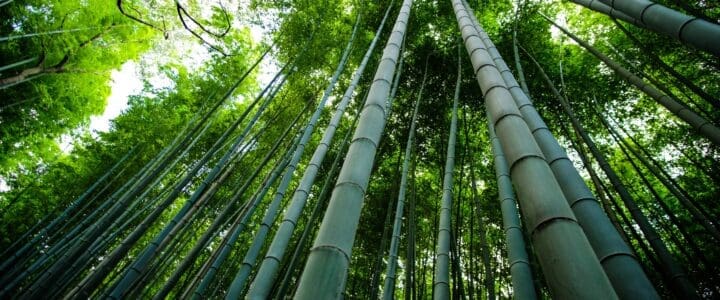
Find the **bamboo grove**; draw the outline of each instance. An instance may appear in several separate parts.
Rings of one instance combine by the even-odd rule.
[[[559,1],[371,0],[321,1],[225,1],[209,8],[194,2],[99,1],[38,3],[1,0],[0,75],[0,299],[217,299],[395,299],[712,299],[720,297],[720,80],[720,6],[712,1],[586,0]],[[88,132],[86,124],[108,97],[111,72],[130,60],[141,61],[142,87],[107,132]],[[200,62],[165,45],[182,36],[205,51]],[[69,135],[75,140],[71,149],[60,149],[57,141]],[[253,36],[260,25],[264,36]]]

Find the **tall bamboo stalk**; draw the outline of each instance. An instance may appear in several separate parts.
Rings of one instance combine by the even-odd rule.
[[[562,191],[512,96],[510,88],[505,84],[500,71],[486,48],[463,3],[459,0],[452,0],[457,21],[477,79],[484,96],[489,116],[509,163],[512,179],[518,189],[518,197],[526,219],[526,226],[554,297],[561,298],[598,298],[613,299],[617,297],[596,256],[563,195]]]
[[[575,3],[586,7],[590,9],[624,21],[639,27],[644,27],[643,23],[639,20],[620,11],[616,10],[602,2],[598,0],[569,0]]]
[[[612,135],[616,138],[618,143],[622,143],[628,151],[632,153],[667,189],[688,211],[698,223],[705,228],[710,235],[718,242],[720,242],[720,233],[717,228],[713,225],[710,219],[695,205],[691,199],[677,189],[670,180],[663,175],[664,171],[654,165],[634,148],[628,145],[627,141],[623,140],[618,133],[601,114],[599,119]]]
[[[634,201],[616,173],[612,169],[583,127],[575,116],[568,102],[563,97],[557,97],[567,115],[569,116],[574,128],[586,144],[604,172],[610,180],[623,201],[645,235],[648,241],[660,259],[667,275],[671,280],[678,295],[688,299],[694,299],[698,297],[694,287],[683,270],[675,261],[666,246],[648,220]]]
[[[343,139],[338,146],[333,161],[324,181],[320,189],[320,194],[316,199],[315,205],[305,225],[305,227],[296,245],[291,258],[287,265],[287,271],[279,285],[275,298],[281,298],[286,296],[290,283],[292,275],[300,258],[301,253],[305,251],[305,245],[312,232],[325,204],[331,190],[332,184],[336,178],[336,175],[339,170],[341,160],[349,143],[352,131],[355,127],[359,110],[358,110],[353,119],[353,123],[348,128]]]
[[[419,105],[422,98],[427,76],[427,69],[428,63],[426,59],[426,64],[422,82],[414,107],[407,140],[404,157],[402,165],[401,178],[393,224],[391,241],[383,291],[383,299],[391,300],[394,299],[394,295],[398,252],[406,194],[407,187],[408,171],[414,143],[415,129],[417,120]]]
[[[495,133],[494,127],[491,122],[488,122],[488,128],[494,160],[494,166],[498,188],[498,198],[500,202],[503,225],[503,230],[505,234],[507,252],[513,290],[513,299],[537,299],[530,262],[527,252],[515,196],[512,185],[509,168],[503,151],[500,142]],[[494,294],[494,290],[488,290],[487,293]]]
[[[650,47],[640,41],[627,29],[621,24],[617,20],[613,19],[613,21],[618,28],[634,43],[636,47],[643,51],[643,55],[649,57],[651,61],[654,65],[658,66],[674,77],[676,79],[682,83],[697,95],[714,106],[716,109],[720,109],[720,100],[716,97],[710,95],[666,63],[659,57],[654,52]]]
[[[128,291],[145,271],[146,267],[154,258],[174,237],[188,214],[199,200],[205,199],[204,194],[212,184],[242,143],[256,121],[274,98],[277,91],[281,88],[287,77],[284,77],[275,89],[258,109],[241,134],[236,137],[232,145],[210,171],[183,206],[163,229],[132,263],[132,267],[125,272],[122,279],[115,285],[109,297],[119,299]],[[114,251],[106,261],[104,269],[107,273],[111,266],[117,263],[122,255],[128,251],[130,246],[139,239],[149,227],[150,223],[154,221],[162,212],[177,196],[180,191],[176,189],[156,210],[144,220],[142,225],[137,227],[121,246]],[[188,175],[193,177],[200,168],[192,170]],[[182,189],[186,184],[177,185]],[[198,167],[205,164],[201,163]],[[229,134],[230,130],[225,132]]]
[[[674,99],[663,93],[647,83],[602,53],[561,26],[555,23],[547,17],[543,16],[549,22],[559,29],[603,62],[619,76],[632,84],[665,107],[672,113],[682,120],[686,122],[694,129],[707,138],[715,145],[720,145],[720,129],[687,107],[679,103]]]
[[[330,122],[323,133],[323,136],[304,172],[290,202],[283,218],[254,279],[248,292],[248,297],[266,298],[271,290],[273,281],[277,273],[289,242],[298,220],[305,206],[311,187],[314,182],[320,167],[328,151],[335,133],[359,82],[363,75],[368,62],[376,46],[392,7],[392,1],[387,9],[383,18],[360,64],[352,76],[350,83],[336,108]]]
[[[680,12],[654,2],[647,0],[625,0],[621,1],[609,0],[598,0],[615,10],[619,11],[639,21],[648,29],[662,34],[693,46],[701,50],[720,56],[720,25],[695,17],[686,15]]]
[[[412,0],[405,0],[402,5],[388,42],[385,48],[372,84],[345,161],[341,170],[322,223],[300,280],[299,286],[295,296],[298,299],[325,299],[340,298],[344,290],[350,258],[364,197],[378,144],[384,128],[386,119],[386,102],[388,98],[397,62],[408,21]]]
[[[107,225],[123,211],[127,208],[129,201],[131,200],[147,187],[150,182],[159,179],[158,175],[166,170],[176,156],[191,139],[194,135],[212,115],[214,111],[218,108],[247,77],[252,69],[263,59],[270,49],[267,50],[256,62],[225,94],[202,118],[194,127],[188,124],[168,147],[164,149],[158,157],[139,174],[133,182],[129,182],[127,187],[117,191],[105,202],[113,205],[96,221],[90,225],[89,221],[97,219],[88,217],[83,220],[84,225],[79,226],[77,230],[83,230],[80,234],[68,243],[58,244],[66,248],[63,252],[61,257],[54,262],[25,292],[26,295],[41,295],[49,291],[45,288],[50,284],[57,286],[61,284],[57,278],[71,272],[75,265],[87,262],[91,253],[87,251],[88,246],[106,231]]]
[[[652,286],[645,276],[639,263],[634,259],[632,252],[619,235],[610,221],[605,215],[598,203],[566,154],[533,106],[529,97],[522,91],[502,58],[492,42],[474,18],[474,15],[470,15],[485,45],[502,75],[504,82],[508,87],[512,96],[562,189],[563,193],[584,231],[613,286],[620,297],[640,298],[658,298]],[[637,282],[629,282],[626,277],[637,278]]]
[[[227,292],[226,299],[236,299],[240,297],[240,293],[244,290],[246,282],[255,263],[272,225],[276,220],[283,199],[292,179],[298,164],[304,153],[305,146],[310,139],[316,124],[320,117],[333,90],[346,63],[357,31],[360,18],[360,14],[358,13],[351,37],[343,52],[340,64],[336,69],[316,109],[305,127],[298,145],[287,167],[279,185],[276,189],[275,195],[268,207],[260,225],[237,273]],[[256,296],[249,293],[247,297],[251,298],[264,299],[268,295]]]
[[[576,181],[574,185],[565,185],[566,196],[578,199],[583,196],[588,197],[593,202],[585,201],[577,204],[592,204],[592,207],[583,208],[578,206],[573,206],[574,211],[585,231],[588,235],[601,262],[618,295],[622,298],[635,299],[639,298],[648,299],[659,299],[659,296],[643,271],[641,266],[634,256],[631,249],[626,245],[608,218],[603,212],[597,201],[562,150],[568,164],[567,171],[571,169]],[[530,54],[526,53],[537,68],[549,88],[557,99],[564,99],[552,82],[540,64]],[[555,175],[559,178],[567,177],[569,173],[555,172]],[[582,191],[575,190],[578,186],[582,187]]]
[[[191,250],[184,255],[184,259],[175,269],[172,275],[165,282],[161,289],[152,297],[155,299],[164,299],[167,295],[176,285],[185,270],[191,266],[195,261],[201,250],[205,248],[206,244],[213,236],[218,227],[219,228],[236,205],[233,205],[241,198],[237,195],[244,193],[245,191],[258,175],[263,168],[270,160],[279,147],[281,142],[294,126],[297,121],[303,113],[300,113],[296,118],[276,141],[269,151],[266,154],[263,160],[257,164],[258,167],[245,179],[245,183],[241,186],[240,190],[235,192],[233,197],[227,201],[224,209],[216,216],[214,221],[206,231],[195,244]],[[289,149],[295,149],[298,145],[291,144]],[[291,152],[291,150],[287,150],[286,152]]]
[[[458,52],[458,75],[454,95],[451,122],[446,151],[445,165],[443,175],[442,196],[439,214],[438,234],[436,256],[435,265],[436,263],[435,273],[433,299],[449,299],[450,295],[449,282],[450,284],[449,272],[450,264],[451,222],[451,218],[453,183],[453,176],[455,160],[455,153],[457,125],[457,108],[460,91],[461,75],[462,71],[461,58]],[[457,50],[460,51],[460,46]]]
[[[224,239],[205,264],[200,271],[202,278],[195,289],[192,295],[193,300],[205,295],[204,294],[205,290],[229,254],[232,247],[241,233],[244,231],[250,218],[254,213],[259,204],[279,176],[281,171],[286,167],[289,162],[294,145],[287,149],[286,153],[283,158],[277,161],[274,168],[267,175],[258,189],[246,204],[242,207],[241,211],[236,217],[232,224],[228,238]],[[239,199],[250,185],[253,180],[249,180],[241,187],[232,193],[233,195],[229,202],[233,202]],[[256,170],[255,173],[259,172],[262,168],[269,160],[274,151],[280,144],[281,139],[278,139],[272,149],[268,153],[263,161]],[[290,131],[293,126],[289,126],[281,136],[281,138],[285,136]],[[183,294],[188,295],[190,291],[186,290]]]

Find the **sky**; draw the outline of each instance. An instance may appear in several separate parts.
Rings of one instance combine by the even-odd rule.
[[[140,72],[138,63],[134,61],[128,61],[118,70],[113,70],[111,74],[111,93],[107,101],[107,105],[103,114],[99,116],[92,116],[89,128],[93,131],[107,132],[110,128],[110,121],[121,114],[123,110],[128,107],[128,96],[139,94],[142,90],[143,84],[140,78]],[[279,69],[273,60],[267,60],[261,64],[261,71],[258,75],[259,83],[262,85],[270,81],[275,73]],[[203,46],[193,42],[180,46],[190,51],[180,51],[185,53],[189,53],[193,65],[197,65],[205,59],[203,52]],[[253,40],[260,41],[266,33],[262,27],[255,25],[251,25],[250,29]],[[156,87],[165,83],[157,82],[157,84],[153,83]]]
[[[143,84],[139,77],[138,66],[135,61],[128,61],[118,70],[113,70],[111,74],[111,93],[107,100],[107,105],[103,114],[99,116],[92,116],[89,128],[92,131],[98,131],[107,132],[110,127],[110,121],[121,114],[124,109],[128,107],[128,96],[138,94],[142,91]]]
[[[165,57],[153,53],[149,53],[140,58],[140,62],[132,60],[126,62],[118,69],[112,71],[110,85],[111,93],[107,100],[107,104],[102,115],[91,116],[89,131],[97,138],[97,132],[109,132],[112,120],[120,115],[128,106],[128,100],[130,96],[142,93],[143,84],[140,64],[159,66],[169,59],[182,61],[190,71],[201,65],[209,56],[205,47],[192,38],[180,37],[176,35],[185,35],[184,29],[171,33],[177,37],[170,40],[170,45],[160,45],[159,49],[172,49],[181,59]],[[260,71],[258,75],[258,81],[261,86],[270,81],[279,68],[273,58],[264,60],[260,67]],[[166,87],[172,85],[171,81],[156,70],[146,70],[145,75],[150,74],[149,82],[156,88]],[[63,152],[68,153],[73,149],[74,137],[68,133],[60,137],[57,141]],[[249,24],[251,35],[254,41],[260,41],[266,35],[267,30],[258,25]],[[0,180],[0,191],[3,191],[4,182]]]
[[[191,71],[202,65],[210,57],[206,47],[201,44],[185,30],[181,28],[170,32],[171,38],[157,44],[156,48],[147,53],[137,60],[131,60],[126,62],[118,69],[112,71],[110,84],[111,92],[104,111],[102,115],[91,116],[89,126],[76,128],[75,132],[88,130],[96,139],[98,132],[110,132],[111,121],[129,107],[128,100],[130,96],[142,93],[143,85],[143,76],[149,76],[148,81],[156,88],[169,87],[174,83],[159,71],[157,67],[171,61],[180,61]],[[271,57],[261,63],[258,75],[258,83],[262,86],[269,82],[279,69],[277,62]],[[234,28],[249,27],[252,39],[259,42],[268,35],[269,27],[264,27],[251,22],[245,22],[235,19],[233,24]],[[73,148],[74,138],[72,134],[64,134],[56,140],[61,150],[65,153],[70,153]],[[233,5],[228,5],[225,7],[241,7],[249,5],[249,1],[243,0],[229,0],[230,3],[239,2]],[[10,188],[4,178],[0,177],[0,192],[7,192]],[[172,51],[170,55],[166,55],[167,51]],[[141,64],[146,66],[144,71]]]

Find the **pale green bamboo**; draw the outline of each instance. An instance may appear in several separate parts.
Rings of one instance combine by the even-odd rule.
[[[687,107],[682,105],[675,100],[661,92],[651,85],[647,83],[587,43],[557,24],[547,17],[543,16],[549,22],[559,29],[607,65],[611,69],[615,71],[619,76],[632,84],[665,107],[672,113],[682,120],[686,122],[699,133],[707,138],[714,144],[720,146],[720,129]],[[720,44],[720,39],[717,39],[719,44]]]
[[[572,209],[612,284],[617,294],[622,298],[658,299],[658,295],[644,273],[640,264],[634,257],[630,248],[625,243],[603,211],[599,204],[565,152],[554,137],[532,104],[531,99],[523,92],[489,37],[480,26],[472,14],[470,16],[478,30],[479,34],[502,75],[504,82],[508,87],[512,96],[558,182],[568,203]]]
[[[273,100],[275,95],[283,85],[287,77],[284,77],[275,90],[257,110],[252,120],[249,121],[242,133],[235,138],[231,146],[220,159],[206,176],[197,188],[193,192],[191,197],[185,201],[182,207],[144,249],[141,253],[133,262],[131,268],[127,270],[120,281],[115,286],[109,297],[119,299],[129,290],[144,272],[148,265],[163,248],[174,238],[174,234],[182,225],[182,221],[191,210],[195,203],[202,199],[204,194],[222,171],[240,146],[256,121]],[[171,195],[147,218],[143,222],[143,226],[138,227],[126,241],[137,241],[154,219],[158,217],[163,208],[170,204],[177,195]],[[128,242],[114,251],[113,255],[117,256],[128,251],[132,242]],[[114,260],[108,259],[108,265],[115,265],[119,257]],[[190,175],[194,175],[192,171]]]
[[[457,108],[460,91],[462,67],[461,64],[461,58],[458,52],[458,73],[454,95],[451,122],[446,153],[446,158],[443,177],[443,191],[439,215],[438,234],[436,249],[436,263],[434,280],[433,285],[433,299],[450,299],[449,276],[450,261],[451,225],[451,217],[453,185],[453,175],[455,160],[455,153],[457,126]]]
[[[682,83],[694,93],[712,105],[717,109],[720,109],[720,99],[712,96],[699,87],[686,77],[681,74],[662,60],[658,55],[656,55],[649,45],[643,43],[639,40],[626,28],[615,19],[612,20],[618,28],[628,37],[643,54],[645,56],[649,58],[652,64],[661,68],[671,75],[677,80]]]
[[[15,263],[17,259],[22,258],[25,254],[28,251],[38,243],[41,239],[48,238],[48,233],[53,230],[57,230],[56,226],[67,219],[72,213],[73,215],[75,209],[84,202],[87,197],[94,192],[97,187],[102,183],[111,175],[134,153],[138,147],[137,145],[133,147],[108,170],[79,196],[65,208],[62,213],[55,218],[47,225],[42,228],[39,232],[35,234],[31,240],[23,245],[20,249],[15,252],[0,265],[0,270],[4,271],[9,266]],[[24,236],[27,236],[33,232],[28,231]],[[89,202],[91,202],[96,199],[92,198]]]
[[[409,17],[412,0],[404,0],[379,64],[372,84],[369,91],[367,101],[362,111],[355,133],[339,175],[320,228],[299,283],[295,298],[300,299],[331,299],[342,298],[353,245],[361,211],[365,192],[368,184],[378,143],[384,129],[386,118],[386,104],[390,91],[392,81]]]
[[[48,290],[47,285],[60,283],[56,280],[59,275],[70,273],[70,269],[77,263],[83,263],[90,260],[88,249],[91,242],[97,240],[99,235],[103,233],[110,221],[116,217],[140,191],[146,188],[149,182],[168,167],[171,159],[175,157],[191,138],[193,133],[200,129],[204,121],[211,116],[213,111],[219,107],[232,93],[269,51],[269,49],[256,62],[225,94],[208,113],[204,115],[199,123],[191,127],[189,123],[181,132],[190,129],[189,134],[179,134],[173,142],[165,148],[157,158],[153,160],[150,166],[126,189],[118,190],[109,198],[114,200],[105,203],[113,203],[107,212],[98,220],[94,223],[89,223],[86,229],[73,240],[69,241],[70,245],[68,249],[63,251],[62,256],[24,292],[27,294],[40,295]],[[91,218],[85,218],[84,222],[92,220]],[[69,244],[62,244],[63,248]]]
[[[591,192],[560,146],[555,142],[558,150],[562,152],[565,162],[565,169],[554,168],[555,174],[560,182],[566,182],[565,186],[561,184],[569,201],[574,200],[571,205],[590,241],[617,293],[623,299],[659,299],[659,296],[644,272],[640,263],[635,257],[632,251],[624,241]],[[563,98],[539,63],[528,53],[528,56],[535,65],[549,88],[558,99]],[[567,181],[574,178],[574,182]]]
[[[392,6],[391,2],[360,64],[354,73],[348,86],[323,134],[322,138],[305,170],[292,198],[287,205],[287,209],[255,277],[248,292],[248,298],[262,299],[268,297],[271,291],[273,282],[276,276],[299,218],[306,204],[308,195],[331,144],[335,133],[345,113],[346,109],[353,97],[354,93],[375,48]]]
[[[524,119],[490,54],[486,48],[461,0],[453,0],[453,6],[458,24],[476,76],[485,100],[486,106],[503,150],[507,156],[511,177],[517,188],[518,198],[524,213],[526,226],[552,294],[555,298],[566,299],[617,299],[616,295],[598,260],[567,202],[560,187]]]
[[[159,248],[164,247],[168,241],[172,239],[177,227],[196,201],[202,198],[205,190],[219,173],[235,151],[229,150],[216,165],[195,191],[192,196],[175,216],[145,249],[142,255],[134,261],[135,268],[129,269],[115,289],[115,293],[123,293],[141,274],[148,263],[153,259]],[[182,180],[160,205],[154,209],[132,233],[102,263],[101,267],[97,268],[94,273],[106,273],[111,271],[111,266],[117,263],[117,260],[121,258],[123,252],[128,251],[130,246],[147,230],[149,225],[162,212],[163,208],[173,201],[191,179],[195,177],[195,173],[216,153],[219,153],[221,142],[226,141],[230,134],[241,122],[243,118],[239,118],[233,125],[224,132],[222,136],[204,156]],[[243,133],[235,139],[233,148],[237,147],[259,115],[274,97],[275,94],[284,82],[284,78],[273,90],[259,109],[254,118],[245,129]],[[96,274],[91,274],[86,278],[93,279],[81,289],[81,294],[95,288],[91,287],[100,284],[103,277]],[[262,97],[272,84],[271,82],[257,99]],[[249,113],[252,105],[243,114]],[[120,297],[117,295],[109,295],[113,297]]]
[[[590,9],[607,15],[624,21],[639,27],[644,27],[643,23],[639,20],[632,17],[620,11],[616,10],[600,1],[596,0],[569,0],[575,3],[586,7]]]
[[[19,66],[32,62],[38,59],[38,57],[30,57],[32,58],[25,59],[17,62],[2,66],[0,66],[0,72]]]
[[[279,185],[276,189],[274,197],[270,203],[259,227],[237,273],[228,290],[225,299],[239,299],[252,270],[269,233],[272,226],[276,220],[283,199],[304,152],[305,146],[310,139],[316,124],[319,119],[334,88],[343,70],[355,37],[360,19],[359,12],[350,39],[343,53],[341,60],[324,92],[324,93],[308,123],[305,127],[298,145],[287,167]],[[258,298],[263,300],[264,296]]]
[[[626,140],[621,139],[621,136],[602,115],[599,118],[609,131],[617,137],[618,143],[622,143],[666,188],[688,211],[693,217],[696,223],[698,223],[705,228],[710,235],[718,242],[720,242],[720,233],[714,226],[708,217],[694,204],[692,200],[684,195],[680,190],[675,187],[670,180],[663,175],[665,172],[653,164],[636,149],[628,144]]]
[[[628,210],[636,221],[651,246],[657,255],[663,266],[663,270],[666,274],[674,286],[673,290],[686,299],[694,299],[698,298],[695,288],[681,267],[674,259],[665,244],[647,218],[634,201],[616,173],[610,166],[576,117],[567,99],[561,97],[556,97],[570,119],[575,130],[588,147],[600,166],[606,174],[620,196]],[[626,281],[631,278],[625,278]]]
[[[273,146],[267,153],[265,157],[257,166],[258,166],[250,176],[244,178],[245,182],[239,189],[231,199],[224,201],[225,206],[221,212],[216,215],[213,222],[196,242],[191,250],[183,255],[183,260],[174,270],[169,279],[165,280],[164,284],[160,290],[153,297],[153,299],[164,299],[167,295],[177,284],[183,274],[196,260],[201,251],[205,249],[206,245],[215,234],[217,229],[227,221],[226,219],[230,213],[237,210],[239,195],[243,193],[255,179],[262,169],[269,161],[277,150],[282,140],[290,130],[288,129],[276,142]],[[251,142],[237,152],[244,154],[256,144]],[[291,152],[294,148],[296,144],[291,144],[286,152]],[[265,131],[265,127],[258,129],[258,134]],[[250,141],[256,141],[256,136],[250,139]],[[290,127],[294,127],[294,122]],[[287,156],[290,154],[285,154],[282,156]],[[182,238],[176,238],[177,241]],[[231,172],[230,168],[227,173]],[[220,185],[216,185],[216,189]],[[240,159],[235,160],[240,162]]]
[[[647,0],[624,0],[620,1],[612,0],[598,0],[608,6],[625,14],[641,22],[648,29],[665,35],[691,45],[701,50],[720,56],[720,25],[702,19],[697,17],[687,15],[654,2]]]
[[[312,231],[314,233],[315,224],[329,195],[330,189],[340,167],[340,161],[343,157],[344,152],[349,144],[352,131],[355,127],[360,110],[357,110],[354,116],[352,124],[348,128],[342,140],[338,146],[335,156],[331,164],[330,170],[325,175],[325,179],[320,189],[320,193],[316,198],[316,202],[311,213],[306,222],[305,227],[296,245],[290,260],[287,265],[285,274],[277,289],[276,298],[283,297],[286,295],[288,287],[292,277],[301,253],[305,249],[305,245]]]
[[[91,27],[68,29],[54,30],[43,32],[22,34],[20,35],[15,35],[0,37],[0,42],[6,42],[14,40],[19,39],[38,36],[59,34],[73,32],[92,30],[100,29],[104,29],[104,26],[94,26],[96,27]],[[112,27],[124,27],[133,26],[135,25],[126,24],[124,25],[112,25]]]
[[[394,296],[396,273],[398,250],[400,241],[400,237],[407,185],[408,170],[414,142],[415,131],[419,106],[423,93],[427,76],[427,59],[422,83],[415,103],[403,160],[400,187],[399,187],[397,203],[392,230],[392,234],[388,260],[387,265],[383,291],[383,299],[393,300]]]
[[[659,79],[643,71],[642,63],[637,66],[621,53],[613,44],[608,42],[607,44],[608,48],[618,57],[621,63],[628,67],[628,69],[639,77],[650,82],[653,85],[668,96],[676,101],[680,104],[696,111],[701,117],[708,119],[712,119],[708,111],[705,107],[704,103],[699,103],[692,97],[686,94],[681,89],[680,92],[684,94],[689,102],[684,101],[674,94],[669,88],[670,87],[659,81]],[[687,104],[692,102],[692,106]]]
[[[229,254],[234,244],[239,236],[244,230],[248,221],[261,201],[279,176],[281,171],[286,167],[289,162],[292,147],[289,148],[283,158],[277,161],[275,167],[266,176],[262,183],[255,192],[248,202],[242,207],[241,211],[232,222],[232,227],[227,231],[232,232],[221,243],[212,255],[210,259],[208,259],[203,267],[202,274],[202,278],[192,293],[192,299],[199,299],[206,296],[205,291],[214,278],[216,273]],[[236,191],[230,201],[234,201],[240,198],[248,187],[251,182],[249,180],[244,186]],[[183,295],[189,295],[190,290],[186,290]]]
[[[516,1],[517,8],[513,27],[512,43],[513,47],[513,52],[516,69],[518,76],[518,80],[523,91],[530,99],[531,96],[528,86],[527,86],[522,66],[520,60],[518,48],[517,33],[517,28],[520,18],[524,1],[521,4],[521,0]],[[470,7],[466,3],[466,7]]]
[[[531,267],[527,252],[515,196],[512,185],[509,167],[499,140],[496,135],[492,122],[488,122],[488,130],[494,157],[494,166],[498,188],[498,197],[500,204],[508,254],[508,262],[510,266],[510,270],[514,299],[537,299]],[[487,291],[492,294],[495,291]]]

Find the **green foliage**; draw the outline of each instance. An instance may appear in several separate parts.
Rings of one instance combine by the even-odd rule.
[[[209,31],[199,31],[205,42],[189,34],[178,21],[175,2],[157,0],[156,7],[142,1],[123,1],[126,12],[154,26],[148,26],[122,15],[113,1],[61,1],[16,1],[0,8],[0,32],[6,36],[63,31],[0,42],[3,65],[37,57],[33,62],[2,71],[0,81],[40,66],[38,76],[0,90],[0,182],[9,186],[0,193],[0,248],[7,249],[37,222],[46,226],[135,145],[138,149],[121,171],[111,176],[105,190],[92,193],[98,197],[44,243],[50,248],[92,211],[99,208],[117,190],[175,139],[195,116],[207,111],[270,44],[273,63],[260,64],[262,68],[294,61],[293,73],[253,130],[256,141],[212,199],[194,215],[190,223],[150,267],[152,272],[130,296],[149,298],[158,290],[228,201],[234,189],[251,179],[250,192],[260,187],[260,179],[247,178],[296,114],[318,99],[339,60],[357,14],[362,14],[360,31],[348,63],[330,102],[337,102],[364,53],[390,1],[233,1],[203,8],[200,0],[180,3]],[[657,79],[692,108],[705,113],[715,124],[720,118],[717,110],[650,61],[648,56],[607,17],[568,2],[524,1],[516,16],[517,1],[471,1],[478,18],[509,65],[512,60],[512,34],[516,18],[518,43],[536,58],[568,98],[581,121],[673,252],[708,298],[717,296],[718,241],[714,241],[648,169],[641,170],[678,221],[671,220],[608,134],[596,114],[610,117],[661,165],[714,221],[720,214],[719,149],[689,129],[650,98],[623,81],[583,48],[554,32],[538,12],[555,17],[612,58],[622,61],[607,45],[617,48],[630,64],[624,67]],[[424,299],[431,296],[439,210],[459,35],[450,1],[416,0],[409,20],[400,87],[380,142],[357,231],[345,292],[347,298],[370,299],[382,284],[386,248],[380,250],[389,202],[398,198],[400,150],[406,142],[413,102],[420,88],[424,64],[428,62],[428,78],[418,116],[418,125],[407,198],[415,202],[415,262],[407,261],[408,224],[403,224],[395,297],[399,299],[410,292],[404,277],[409,263],[414,264],[414,295]],[[464,52],[451,228],[458,258],[452,268],[463,275],[450,278],[453,293],[486,300],[488,292],[504,298],[512,295],[504,232],[482,97]],[[127,222],[127,227],[111,226],[109,242],[93,259],[109,254],[157,202],[239,116],[278,67],[254,71],[210,119],[210,128],[157,186],[148,187],[148,196],[135,202],[118,222]],[[712,96],[720,93],[718,59],[669,39],[623,23],[636,38],[659,58]],[[142,92],[129,98],[129,107],[113,121],[109,132],[89,133],[84,129],[91,115],[101,114],[110,93],[109,74],[130,59],[141,63],[144,85]],[[563,147],[571,148],[562,130],[568,119],[530,60],[521,50],[520,57],[535,106]],[[183,205],[218,158],[214,157],[185,188],[181,194],[130,250],[110,275],[121,277],[124,270]],[[209,288],[221,298],[239,267],[262,215],[254,214]],[[169,296],[178,298],[229,231],[232,218],[226,220]],[[376,49],[336,138],[349,129],[349,119],[362,102],[381,54]],[[672,295],[660,271],[653,266],[654,254],[642,252],[641,241],[630,241],[662,296]],[[294,187],[307,164],[336,103],[331,103],[320,119],[290,186]],[[320,185],[331,165],[326,158],[306,206],[310,208],[318,199]],[[285,270],[286,259],[281,264],[280,281],[285,272],[292,273],[289,290],[295,291],[304,261],[293,270]],[[715,19],[719,12],[709,1],[686,4]],[[531,258],[539,295],[549,296],[537,261]],[[188,59],[191,47],[175,48],[174,39],[202,47],[202,58]],[[490,274],[481,259],[489,255],[494,289],[487,292],[484,283]],[[250,25],[268,31],[262,41],[252,41]],[[73,149],[60,149],[57,140],[67,134],[74,140]],[[220,38],[208,33],[222,32],[228,15],[234,28]],[[307,208],[298,222],[296,232],[303,229],[311,212]],[[478,190],[475,196],[469,180],[472,160]],[[258,177],[264,177],[280,156],[274,156]],[[391,33],[388,25],[379,38],[381,46]],[[688,232],[697,249],[692,249],[680,230]],[[167,78],[171,84],[159,88],[155,78]],[[607,213],[623,214],[628,211],[621,203],[619,211],[605,208]],[[116,281],[108,277],[96,296]],[[659,1],[678,9],[687,9],[673,1]],[[309,250],[312,238],[300,252],[303,260]],[[395,1],[389,19],[397,15],[399,1]],[[340,142],[333,143],[328,154],[333,156]],[[264,212],[267,202],[263,200],[255,211]],[[369,286],[374,275],[380,276],[376,287]],[[72,283],[87,275],[86,267]],[[576,151],[569,150],[571,160],[577,161]],[[289,243],[292,248],[298,240],[298,232]],[[638,225],[622,223],[627,231]],[[25,288],[33,278],[20,283]]]
[[[1,11],[0,31],[9,36],[56,31],[61,33],[19,38],[0,44],[0,54],[8,63],[35,56],[35,62],[10,69],[0,74],[0,96],[3,100],[0,115],[1,133],[3,137],[0,147],[0,176],[11,179],[24,174],[32,174],[39,165],[50,162],[59,151],[54,141],[63,134],[67,134],[82,124],[87,124],[90,116],[102,113],[110,90],[108,85],[111,70],[119,68],[125,61],[137,58],[141,52],[148,48],[152,33],[144,28],[139,28],[120,15],[113,4],[106,1],[61,1],[50,3],[39,1],[22,4],[12,3]]]

